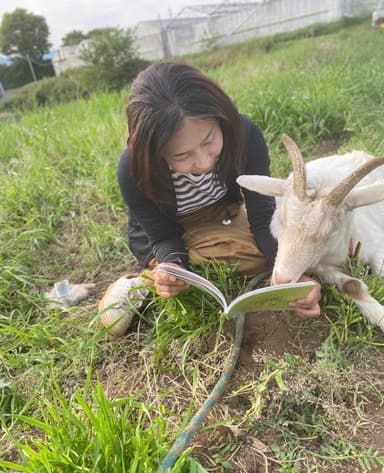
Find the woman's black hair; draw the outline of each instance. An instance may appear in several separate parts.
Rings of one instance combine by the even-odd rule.
[[[218,165],[218,176],[221,181],[231,185],[235,175],[240,169],[244,151],[244,132],[240,116],[233,102],[215,82],[196,69],[186,64],[171,62],[164,62],[150,66],[140,73],[132,84],[127,110],[129,135],[128,144],[133,174],[138,186],[148,198],[156,202],[161,202],[168,189],[169,179],[169,169],[161,154],[162,150],[172,137],[182,126],[184,118],[217,118],[223,135],[223,148]]]

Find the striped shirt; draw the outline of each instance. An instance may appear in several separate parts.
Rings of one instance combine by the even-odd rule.
[[[177,215],[181,215],[189,213],[216,202],[227,193],[227,187],[220,182],[214,170],[206,174],[197,175],[189,174],[181,174],[172,170],[172,180],[175,191],[177,204]]]

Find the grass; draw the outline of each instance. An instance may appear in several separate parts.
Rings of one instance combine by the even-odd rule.
[[[121,339],[112,339],[97,322],[97,303],[107,284],[131,269],[134,263],[125,238],[126,214],[116,183],[116,161],[126,142],[125,106],[128,90],[22,114],[19,121],[0,122],[0,459],[0,471],[53,472],[63,471],[122,472],[154,472],[179,431],[214,386],[230,350],[233,330],[229,321],[223,321],[216,303],[193,288],[174,300],[163,301],[157,298],[137,317],[131,332]],[[323,472],[377,471],[384,465],[383,418],[383,338],[376,328],[368,325],[354,306],[332,286],[323,287],[323,318],[303,322],[290,315],[253,318],[248,335],[254,335],[246,358],[247,339],[241,361],[224,396],[187,452],[181,457],[172,472],[234,471]],[[299,144],[307,160],[320,154],[359,148],[381,156],[384,149],[384,70],[382,66],[383,30],[372,30],[368,20],[346,28],[341,25],[325,35],[304,34],[253,41],[187,58],[216,80],[229,92],[241,111],[250,115],[264,131],[270,150],[273,174],[284,177],[289,171],[288,159],[280,143],[281,133],[289,133]],[[74,283],[95,282],[97,287],[83,303],[66,311],[48,308],[42,293],[63,277]],[[197,269],[214,281],[229,297],[243,291],[245,280],[234,275],[232,268],[209,266]],[[376,298],[384,302],[383,280],[351,262],[349,272],[364,279]]]
[[[60,391],[56,389],[54,401],[45,401],[44,419],[40,420],[29,416],[22,415],[18,418],[30,427],[40,430],[44,435],[44,439],[35,439],[31,445],[24,443],[19,444],[23,465],[16,465],[11,462],[2,461],[1,464],[23,472],[34,472],[38,471],[53,472],[59,471],[66,472],[80,471],[85,472],[152,472],[165,452],[169,428],[163,410],[154,410],[152,406],[136,400],[132,397],[111,401],[107,399],[101,386],[97,384],[91,394],[93,403],[89,403],[88,396],[78,392],[68,401]],[[175,467],[174,471],[182,472],[190,471],[190,466],[194,467],[195,462],[191,459],[184,463],[184,467]]]

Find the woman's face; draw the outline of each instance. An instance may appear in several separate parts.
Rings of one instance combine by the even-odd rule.
[[[166,161],[172,170],[184,174],[194,174],[196,175],[205,174],[212,171],[221,153],[223,146],[223,135],[217,119],[211,118],[201,119],[189,118],[185,118],[182,125],[181,129],[174,134],[162,151],[163,156]]]

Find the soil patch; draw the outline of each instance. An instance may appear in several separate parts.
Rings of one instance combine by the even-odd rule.
[[[318,158],[332,155],[337,154],[338,148],[339,148],[341,144],[341,140],[333,139],[329,139],[322,141],[315,149],[313,153],[314,154],[314,158]]]
[[[246,314],[244,329],[244,334],[239,359],[239,364],[245,369],[249,369],[253,370],[257,361],[257,353],[262,353],[276,357],[281,357],[286,353],[290,353],[300,355],[304,357],[311,357],[321,343],[324,336],[321,331],[317,330],[318,321],[303,321],[286,311],[261,311]],[[235,328],[235,322],[231,320],[226,323],[226,330],[233,335]]]

